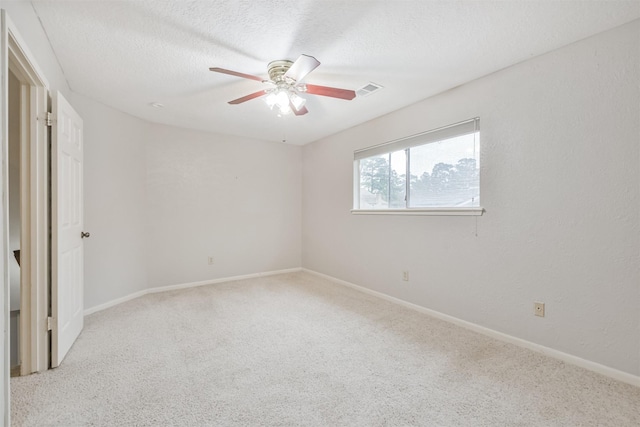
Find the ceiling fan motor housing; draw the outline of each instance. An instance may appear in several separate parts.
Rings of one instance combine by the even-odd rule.
[[[268,63],[268,74],[270,78],[273,82],[278,83],[284,81],[284,76],[285,74],[293,64],[293,62],[288,60],[278,60]]]

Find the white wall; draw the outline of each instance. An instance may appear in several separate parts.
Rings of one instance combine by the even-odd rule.
[[[212,134],[159,125],[154,125],[147,139],[147,262],[150,287],[187,283],[254,273],[299,267],[301,263],[301,147]],[[208,256],[214,257],[214,265],[208,265]]]
[[[95,307],[151,287],[180,284],[253,273],[299,267],[301,263],[301,151],[300,147],[224,136],[149,123],[113,109],[75,93],[72,98],[84,121],[85,141],[85,229],[92,234],[85,242],[85,308]],[[214,265],[208,265],[208,256],[214,256]]]
[[[147,278],[145,248],[145,228],[146,224],[145,195],[146,166],[145,161],[145,143],[151,124],[74,93],[73,104],[83,119],[85,148],[84,159],[84,208],[85,230],[91,233],[91,238],[84,239],[85,275],[84,300],[85,308],[90,308],[147,288]]]
[[[640,176],[639,172],[640,98],[638,85],[640,25],[638,21],[509,68],[339,134],[303,147],[303,267],[314,270],[489,328],[636,375],[640,374]],[[351,215],[353,150],[475,117],[481,117],[481,200],[486,212],[482,217],[357,216]],[[546,318],[533,315],[533,301],[546,302]],[[401,281],[401,270],[410,270],[410,282]]]

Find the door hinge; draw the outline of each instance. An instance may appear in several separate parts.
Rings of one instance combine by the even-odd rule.
[[[47,320],[47,331],[51,331],[52,329],[53,323],[53,319],[52,317],[48,317]]]
[[[52,113],[51,112],[47,112],[46,115],[46,126],[52,127],[52,121],[53,121],[52,117]]]

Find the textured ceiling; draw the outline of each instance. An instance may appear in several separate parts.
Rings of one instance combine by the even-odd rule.
[[[220,133],[302,145],[364,122],[482,76],[640,17],[640,1],[443,1],[401,0],[369,1],[341,0],[255,0],[165,1],[137,0],[133,1],[33,1],[34,5],[72,90],[149,121]],[[226,102],[264,88],[261,82],[210,72],[208,67],[220,67],[265,77],[267,62],[278,59],[295,59],[302,53],[314,56],[322,63],[304,82],[356,90],[371,81],[385,88],[375,93],[349,101],[306,95],[309,115],[278,118],[260,98],[235,106]],[[166,105],[161,109],[149,107],[154,101]]]

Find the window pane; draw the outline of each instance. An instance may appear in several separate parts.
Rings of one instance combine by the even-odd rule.
[[[383,154],[362,159],[359,161],[360,173],[360,182],[359,201],[360,209],[387,209],[406,208],[406,203],[405,199],[406,187],[405,181],[406,173],[406,153],[404,150],[391,153]]]
[[[389,185],[390,197],[389,195],[390,204],[390,208],[395,209],[402,208],[402,209],[406,208],[406,150],[391,153],[391,168]]]
[[[410,148],[410,171],[411,175],[410,196],[410,207],[479,207],[479,165],[477,159],[479,159],[479,133],[476,133]]]
[[[360,174],[360,209],[384,209],[388,208],[389,154],[384,154],[359,160]]]

